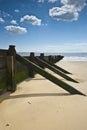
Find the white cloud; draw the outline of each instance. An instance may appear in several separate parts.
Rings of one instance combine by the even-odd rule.
[[[55,2],[59,0],[48,0],[48,2],[56,3]]]
[[[45,1],[43,0],[39,0],[37,1],[43,3]]]
[[[77,11],[81,11],[84,7],[85,5],[86,7],[86,0],[61,0],[61,4],[62,2],[65,6],[65,4],[69,5],[73,5],[76,10]]]
[[[20,19],[20,22],[31,23],[32,25],[36,25],[40,26],[41,24],[41,19],[39,19],[35,16],[30,15],[32,16],[26,15]]]
[[[3,18],[0,17],[0,23],[1,23],[5,22]]]
[[[13,24],[17,24],[16,20],[13,20],[9,23]]]
[[[74,11],[73,7],[71,6],[66,5],[66,6],[59,7],[55,7],[49,10],[49,15],[55,19],[57,20],[61,20],[70,21],[77,20],[78,18],[78,14],[79,16],[78,12]]]
[[[18,13],[21,12],[17,9],[15,9],[14,12]]]
[[[55,19],[58,20],[73,21],[78,19],[79,13],[86,5],[86,0],[60,0],[60,1],[63,5],[60,7],[53,7],[53,8],[49,10],[49,15]]]
[[[18,34],[22,34],[27,33],[27,29],[23,27],[10,25],[8,26],[5,27],[5,28],[9,33]]]
[[[54,3],[59,0],[38,0],[39,3],[42,3],[46,1],[53,3]]]

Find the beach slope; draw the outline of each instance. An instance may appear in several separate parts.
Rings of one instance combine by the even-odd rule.
[[[36,74],[35,78],[31,79],[29,78],[17,85],[17,91],[14,93],[6,93],[0,96],[0,130],[51,130],[87,130],[87,96],[77,95],[72,95],[70,94],[66,91],[54,84],[38,74]],[[68,74],[69,76],[79,82],[80,83],[76,83],[68,81],[64,79],[56,74],[52,72],[51,73],[65,82],[71,85],[83,93],[87,95],[87,70],[86,65],[87,67],[87,62],[85,61],[61,61],[56,64],[58,65],[72,73],[73,74]]]

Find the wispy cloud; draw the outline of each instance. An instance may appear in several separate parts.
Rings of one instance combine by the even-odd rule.
[[[87,52],[87,43],[66,43],[66,44],[52,45],[53,46],[49,45],[48,45],[46,50],[44,51],[49,52],[58,52],[56,53],[61,52],[59,53],[64,52]]]
[[[63,5],[60,7],[53,7],[53,8],[49,10],[49,15],[53,18],[57,20],[72,21],[77,20],[79,15],[79,12],[83,10],[82,9],[86,6],[86,0],[60,0],[60,1]]]
[[[9,33],[16,34],[22,34],[27,33],[27,29],[23,27],[19,26],[8,25],[10,26],[6,26],[5,28]]]
[[[45,1],[43,0],[39,0],[37,1],[43,3]]]
[[[38,0],[39,3],[44,3],[45,1],[49,2],[54,3],[59,0]]]
[[[17,21],[15,20],[11,20],[11,22],[9,23],[13,24],[17,24]]]
[[[33,15],[29,16],[31,15],[26,15],[20,19],[20,22],[29,23],[33,24],[31,25],[36,25],[40,26],[41,24],[41,19],[39,19],[35,16],[31,16]]]
[[[10,17],[12,16],[8,13],[1,10],[0,11],[0,16],[5,17]]]
[[[0,23],[4,23],[5,22],[3,18],[0,17]]]
[[[48,0],[48,2],[54,3],[58,1],[59,0]]]
[[[20,11],[21,10],[15,9],[14,12],[19,13]]]

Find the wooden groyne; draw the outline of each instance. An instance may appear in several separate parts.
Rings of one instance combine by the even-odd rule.
[[[66,74],[72,74],[70,72],[62,68],[57,65],[56,66],[53,62],[52,63],[50,59],[52,59],[50,57],[53,57],[51,56],[49,56],[49,59],[49,60],[46,59],[44,55],[44,53],[41,53],[39,57],[41,59],[46,62],[50,65],[54,67],[60,71]],[[63,57],[60,56],[60,61]],[[59,61],[58,59],[57,63]]]
[[[20,55],[16,54],[16,56],[17,60],[24,64],[28,66],[30,66],[38,73],[49,80],[57,85],[67,91],[72,94],[77,94],[84,95],[84,94],[74,88],[66,83],[57,78],[51,74],[47,72],[43,69],[34,63],[30,61],[25,58],[21,57]]]
[[[0,81],[0,91],[2,91],[5,87],[5,90],[13,92],[16,90],[17,84],[18,82],[23,80],[28,77],[34,77],[34,74],[37,73],[38,73],[47,79],[54,83],[59,87],[60,87],[65,90],[72,94],[77,94],[84,95],[83,93],[74,88],[70,85],[59,79],[53,75],[48,72],[44,70],[44,67],[48,67],[50,69],[54,72],[55,72],[59,75],[62,75],[62,77],[67,79],[67,77],[69,81],[70,80],[72,79],[66,75],[62,72],[60,71],[55,67],[51,65],[47,62],[43,60],[42,61],[39,57],[35,57],[34,54],[35,53],[31,53],[30,57],[26,58],[16,53],[15,46],[10,45],[8,50],[1,50],[0,53],[0,58],[3,59],[2,57],[4,56],[5,57],[3,61],[2,59],[3,62],[0,62],[1,66],[0,64],[1,70],[4,69],[5,71],[5,73],[3,73],[3,77],[1,74]],[[54,59],[54,63],[58,60],[59,60],[57,55],[57,59],[55,61],[55,57]],[[52,62],[51,60],[50,62]],[[73,81],[75,81],[74,79]],[[4,64],[1,64],[2,63]],[[3,84],[4,83],[6,84]]]

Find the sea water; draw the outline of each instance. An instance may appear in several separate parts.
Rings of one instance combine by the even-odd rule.
[[[65,60],[72,61],[87,61],[87,53],[81,53],[83,52],[79,53],[44,53],[45,56],[54,55],[60,55],[64,56],[63,60],[67,61]],[[31,54],[28,52],[19,52],[20,55],[25,56],[29,56]],[[39,56],[41,54],[39,53],[35,53],[35,56]]]
[[[87,53],[63,53],[61,54],[65,57],[64,58],[63,60],[74,61],[87,61]]]

